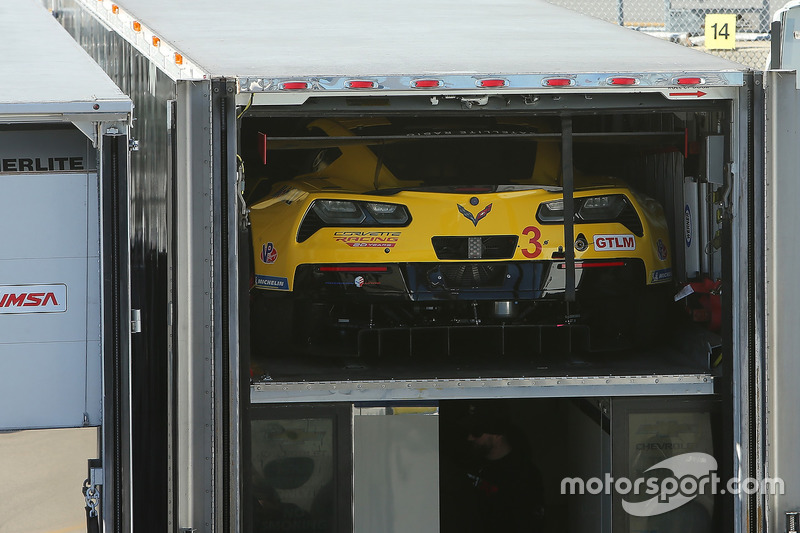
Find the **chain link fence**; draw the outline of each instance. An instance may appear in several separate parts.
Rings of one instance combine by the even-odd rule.
[[[547,0],[552,3],[592,17],[598,18],[723,57],[757,70],[764,70],[770,50],[769,31],[773,13],[785,4],[786,0],[567,0]],[[721,19],[709,18],[719,15],[729,15]],[[731,28],[725,25],[730,20]],[[710,34],[706,31],[707,21]],[[720,48],[723,43],[727,48]]]

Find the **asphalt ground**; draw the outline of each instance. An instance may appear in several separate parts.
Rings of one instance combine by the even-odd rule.
[[[55,429],[0,432],[0,533],[74,533],[86,531],[86,523],[82,485],[87,476],[87,459],[97,457],[98,428],[78,428],[74,429]]]

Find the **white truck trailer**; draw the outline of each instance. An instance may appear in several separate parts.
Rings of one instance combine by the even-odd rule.
[[[0,430],[9,432],[47,428],[100,428],[96,449],[82,457],[95,460],[89,502],[104,485],[108,507],[93,512],[113,517],[114,494],[122,496],[130,482],[122,477],[130,473],[129,393],[128,340],[130,328],[118,311],[129,307],[128,278],[127,170],[132,102],[39,3],[14,0],[0,5],[0,26],[5,37],[0,72],[0,196],[3,232],[0,262],[0,388],[3,398],[0,414]],[[3,459],[27,465],[26,473],[9,467],[8,476],[43,475],[31,462],[46,461],[6,445]],[[11,529],[25,527],[10,505],[4,508],[4,524]],[[64,445],[57,435],[44,432],[55,446]],[[11,487],[25,486],[19,479],[7,479]]]
[[[794,329],[774,319],[792,314],[791,247],[792,216],[793,168],[797,89],[794,72],[778,69],[793,56],[793,10],[785,12],[775,40],[782,44],[766,77],[735,64],[535,1],[503,3],[303,3],[125,0],[49,0],[54,15],[132,99],[137,109],[131,133],[138,141],[126,190],[130,209],[128,243],[130,279],[116,278],[117,290],[132,295],[111,305],[121,324],[133,323],[134,334],[118,336],[120,353],[130,353],[130,408],[110,427],[130,427],[131,463],[104,462],[105,477],[118,476],[102,505],[105,530],[236,531],[446,531],[456,529],[465,510],[452,475],[463,417],[474,407],[499,409],[528,436],[527,451],[542,472],[547,530],[670,531],[690,523],[701,531],[783,531],[796,522],[800,493],[795,475],[793,359],[781,347],[793,343]],[[681,317],[665,332],[634,349],[586,355],[551,346],[534,357],[504,358],[499,347],[483,359],[454,359],[434,364],[414,358],[277,358],[254,370],[249,299],[252,264],[248,230],[248,207],[241,198],[267,173],[258,133],[287,142],[312,119],[371,120],[388,116],[431,123],[466,117],[487,127],[464,135],[493,135],[492,120],[555,120],[563,166],[565,206],[571,201],[573,166],[613,174],[662,204],[672,240],[672,274]],[[784,492],[685,494],[680,509],[632,513],[623,492],[571,495],[558,491],[562,479],[639,478],[660,459],[713,457],[714,471],[723,479],[783,477]],[[279,504],[284,514],[262,516],[264,498]],[[566,269],[576,268],[567,250]]]

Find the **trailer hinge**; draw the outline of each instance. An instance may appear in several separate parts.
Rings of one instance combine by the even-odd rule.
[[[137,139],[130,138],[129,141],[129,151],[134,152],[139,151],[139,140]]]
[[[800,512],[786,512],[786,533],[800,533]]]
[[[90,459],[88,462],[88,476],[83,485],[82,490],[85,500],[85,506],[88,511],[88,517],[94,518],[98,517],[101,501],[101,490],[103,483],[104,473],[100,459]]]
[[[142,329],[141,316],[141,310],[137,309],[131,309],[131,333],[141,333]]]

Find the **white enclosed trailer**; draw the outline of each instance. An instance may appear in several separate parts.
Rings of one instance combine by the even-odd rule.
[[[331,480],[335,497],[323,525],[341,531],[448,530],[445,442],[453,436],[453,416],[471,402],[504,400],[509,414],[534,434],[543,419],[547,436],[531,449],[546,459],[545,478],[556,481],[567,473],[631,475],[640,452],[700,450],[715,455],[721,477],[763,478],[760,395],[764,333],[764,116],[761,77],[738,65],[535,1],[491,2],[308,3],[126,0],[51,0],[55,15],[136,103],[137,115],[132,131],[141,148],[131,159],[131,307],[141,312],[141,331],[132,339],[132,506],[121,510],[140,528],[222,531],[254,530],[253,481],[296,455],[315,457],[318,475],[306,487],[272,486],[276,493],[306,510]],[[663,203],[672,233],[676,289],[706,279],[718,283],[706,296],[720,307],[693,310],[692,317],[716,316],[719,328],[696,328],[691,321],[636,351],[593,358],[565,357],[556,350],[528,360],[489,359],[432,366],[418,360],[369,360],[356,364],[295,359],[270,361],[265,373],[250,374],[247,213],[240,196],[261,170],[252,139],[259,130],[283,137],[309,118],[386,117],[548,117],[560,119],[564,177],[571,175],[573,163],[609,168]],[[667,530],[623,512],[620,496],[572,499],[552,493],[548,501],[552,528],[591,528],[606,531]],[[767,522],[763,495],[719,495],[695,501],[713,530],[754,531]],[[580,145],[581,135],[610,138],[608,152]],[[126,531],[130,524],[107,516],[109,530]],[[782,531],[782,517],[770,515],[769,528]]]
[[[129,472],[129,410],[127,350],[130,318],[119,310],[128,308],[127,183],[128,136],[132,102],[39,3],[13,0],[0,4],[0,31],[4,36],[0,66],[0,208],[3,230],[0,272],[0,430],[12,432],[50,428],[100,428],[99,456],[91,471],[91,488],[108,494],[105,516],[127,496],[127,481],[113,473]],[[5,459],[22,462],[38,460],[8,446],[4,450]],[[3,507],[10,527],[32,528],[34,522],[16,522],[11,508]],[[51,434],[53,452],[64,443]],[[42,512],[40,502],[30,508],[33,513]],[[80,482],[72,488],[79,494]]]

